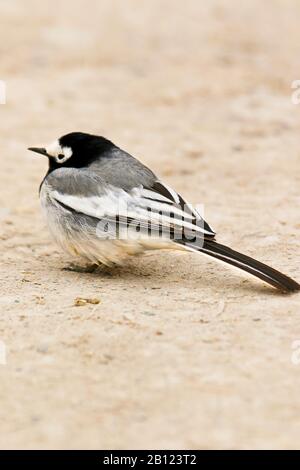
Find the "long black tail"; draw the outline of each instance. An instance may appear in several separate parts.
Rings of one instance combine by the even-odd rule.
[[[261,279],[274,287],[286,292],[293,292],[300,291],[300,286],[296,281],[276,270],[258,261],[245,255],[231,249],[212,240],[205,240],[203,246],[198,248],[193,244],[187,242],[183,243],[191,248],[223,261],[229,264],[239,268]]]

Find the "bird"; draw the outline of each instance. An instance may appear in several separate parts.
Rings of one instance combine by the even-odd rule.
[[[177,192],[155,175],[151,169],[104,137],[81,132],[72,132],[61,137],[45,147],[31,147],[27,149],[48,158],[48,170],[40,186],[39,190],[41,205],[51,233],[62,249],[75,256],[79,256],[90,264],[114,266],[122,264],[131,256],[162,249],[175,250],[204,254],[240,269],[258,278],[285,293],[300,291],[299,283],[282,273],[248,256],[217,242],[216,233],[203,218],[199,210],[187,201]]]

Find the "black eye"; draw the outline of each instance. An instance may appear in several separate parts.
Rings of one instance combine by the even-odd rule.
[[[57,158],[59,161],[63,160],[64,156],[63,154],[59,154]]]

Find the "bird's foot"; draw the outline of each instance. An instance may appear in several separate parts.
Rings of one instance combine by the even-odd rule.
[[[87,274],[95,272],[99,266],[98,264],[90,264],[83,266],[84,265],[79,265],[74,263],[70,263],[70,264],[62,269],[65,271],[67,271],[81,273],[87,273]]]

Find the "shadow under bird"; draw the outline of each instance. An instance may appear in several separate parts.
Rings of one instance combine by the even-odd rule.
[[[217,242],[215,232],[203,219],[198,211],[184,200],[177,192],[164,183],[148,168],[132,156],[103,137],[77,132],[73,132],[62,137],[45,147],[32,147],[28,149],[49,158],[48,171],[40,187],[40,199],[51,232],[58,244],[71,254],[80,256],[90,263],[111,265],[122,263],[129,255],[137,255],[149,250],[161,249],[186,250],[205,254],[248,272],[284,292],[300,291],[300,285],[291,278],[264,264]]]

